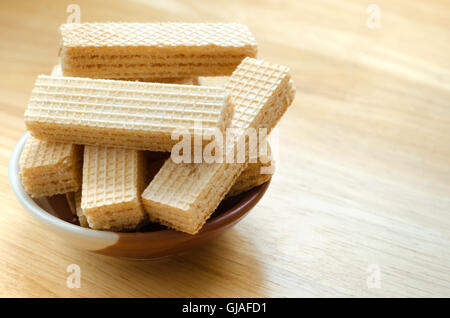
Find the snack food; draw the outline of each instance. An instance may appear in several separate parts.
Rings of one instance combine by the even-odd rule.
[[[238,23],[80,23],[78,24],[63,24],[60,29],[61,35],[61,60],[64,75],[95,78],[129,80],[154,81],[169,78],[178,78],[198,76],[213,76],[230,75],[240,62],[246,57],[255,57],[257,52],[256,41],[246,26]]]
[[[20,164],[21,168],[20,176],[26,191],[34,197],[64,193],[65,191],[73,191],[79,188],[81,184],[81,170],[82,152],[79,145],[73,147],[69,144],[46,142],[40,141],[28,135],[26,143],[22,152]],[[53,69],[51,75],[57,75],[62,74],[60,65],[56,65]],[[65,161],[69,164],[72,162],[79,166],[72,171],[64,166]],[[71,192],[67,192],[69,207],[71,208],[69,200]],[[62,178],[55,177],[59,173]]]
[[[80,189],[79,191],[75,192],[74,195],[74,202],[73,200],[75,207],[75,214],[77,215],[80,226],[88,228],[90,226],[89,225],[83,211],[81,207],[81,195],[82,193]]]
[[[246,169],[240,174],[238,178],[232,186],[226,196],[229,197],[233,196],[238,195],[244,192],[262,184],[269,180],[272,176],[274,172],[275,168],[275,164],[270,152],[269,152],[264,156],[258,156],[257,162],[249,163]]]
[[[169,151],[179,141],[170,137],[174,131],[187,131],[193,139],[197,136],[205,140],[218,129],[223,131],[230,122],[233,110],[227,91],[222,88],[200,86],[131,82],[68,77],[60,77],[41,75],[37,78],[25,115],[25,124],[34,136],[43,140],[81,144],[159,151]],[[196,128],[196,123],[202,124]]]
[[[246,166],[247,162],[241,163],[224,163],[176,164],[171,160],[167,160],[156,176],[142,194],[142,198],[145,209],[149,215],[150,220],[159,222],[172,228],[191,234],[197,233],[219,204]],[[239,131],[236,136],[238,139],[242,137],[248,128],[257,128],[264,127],[270,130],[279,120],[293,100],[295,92],[291,79],[290,72],[287,67],[270,64],[261,60],[246,58],[233,73],[225,86],[230,92],[235,108],[231,126]]]
[[[19,175],[25,189],[32,197],[51,196],[57,194],[63,194],[69,192],[78,190],[81,184],[81,169],[82,147],[75,145],[42,141],[29,135],[22,151],[19,164],[20,168]]]
[[[68,204],[70,211],[73,215],[77,217],[80,226],[85,227],[89,227],[89,226],[83,212],[81,208],[81,189],[75,192],[70,192],[66,193],[66,200]]]
[[[85,146],[83,168],[83,179],[81,197],[81,207],[82,211],[90,228],[101,230],[107,230],[120,231],[133,230],[145,221],[147,217],[143,210],[141,202],[140,196],[145,178],[145,163],[142,152],[137,150],[91,146]]]

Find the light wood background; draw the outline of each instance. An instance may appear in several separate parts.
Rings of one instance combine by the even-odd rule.
[[[340,1],[326,0],[304,1],[112,1],[0,1],[0,207],[0,296],[50,296],[167,296],[230,296],[450,296],[450,3],[446,1]],[[259,42],[259,56],[269,61],[290,66],[297,90],[296,100],[279,125],[279,166],[267,194],[246,219],[217,240],[193,252],[160,260],[136,262],[99,256],[72,248],[41,226],[19,204],[9,187],[7,165],[11,150],[25,130],[22,117],[35,77],[41,73],[49,73],[58,58],[58,26],[67,19],[66,6],[73,2],[81,5],[81,21],[237,21],[247,24]],[[66,288],[66,267],[73,262],[82,268],[81,289]],[[375,2],[381,10],[380,28],[372,29],[367,26],[367,6]],[[380,288],[368,288],[369,265],[381,271]]]

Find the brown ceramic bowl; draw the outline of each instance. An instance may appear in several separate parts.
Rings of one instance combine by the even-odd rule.
[[[18,175],[19,169],[19,157],[27,136],[27,133],[19,140],[12,153],[9,165],[9,176],[11,185],[17,197],[26,210],[51,230],[59,234],[72,245],[100,254],[112,256],[139,259],[148,259],[161,257],[182,252],[200,245],[213,239],[237,223],[254,207],[264,194],[270,184],[270,180],[263,184],[237,196],[231,197],[223,200],[215,212],[202,228],[195,236],[169,229],[161,225],[152,223],[143,228],[141,232],[123,233],[93,230],[78,226],[70,210],[64,195],[58,195],[47,198],[32,199],[24,190]]]

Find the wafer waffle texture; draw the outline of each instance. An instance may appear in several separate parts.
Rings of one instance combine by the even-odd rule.
[[[224,88],[199,86],[133,82],[39,75],[37,79],[25,114],[25,122],[27,127],[35,137],[43,140],[61,142],[157,151],[169,151],[178,141],[171,138],[173,131],[188,132],[192,138],[199,137],[206,140],[218,129],[222,131],[229,125],[233,111],[228,93]]]
[[[35,197],[58,194],[68,191],[73,191],[79,188],[81,184],[81,170],[82,152],[80,146],[73,146],[69,144],[46,142],[38,140],[32,136],[28,136],[20,160],[20,176],[25,189],[31,196]],[[51,75],[62,75],[61,65],[56,65],[53,69]]]
[[[228,193],[227,192],[227,197],[238,195],[244,192],[262,184],[269,180],[272,176],[275,170],[275,163],[272,157],[269,146],[267,154],[263,156],[259,155],[256,162],[249,162],[247,167],[239,176]],[[170,159],[170,153],[158,152],[151,152],[147,154],[149,164],[147,169],[149,173],[149,181],[151,181],[161,168],[165,161]]]
[[[275,164],[269,146],[267,154],[263,155],[259,155],[256,162],[249,162],[247,168],[240,174],[238,178],[232,186],[226,196],[228,197],[235,196],[240,194],[264,183],[268,181],[272,176],[275,170]]]
[[[65,193],[78,190],[81,184],[81,169],[82,147],[80,146],[62,143],[56,143],[43,141],[29,135],[22,151],[19,164],[20,168],[19,175],[26,192],[33,197],[50,196],[57,194],[65,194]]]
[[[126,80],[127,79],[148,81],[165,78],[178,78],[198,76],[217,76],[230,75],[240,62],[246,57],[256,57],[257,51],[257,45],[253,36],[245,25],[234,23],[82,23],[80,24],[64,24],[60,27],[61,37],[61,59],[64,74],[70,76]]]
[[[81,198],[81,209],[90,228],[101,230],[124,231],[133,230],[147,219],[146,215],[142,207],[140,195],[144,186],[145,178],[145,162],[141,151],[119,148],[113,148],[93,146],[85,146],[84,160],[83,165],[83,178]]]
[[[151,221],[156,221],[175,229],[191,234],[197,233],[216,208],[247,165],[247,162],[230,164],[226,163],[177,164],[168,159],[142,195],[143,203]],[[270,129],[274,127],[294,98],[295,90],[292,84],[290,72],[287,67],[272,64],[259,60],[246,58],[233,73],[225,86],[230,92],[235,108],[231,126],[244,134],[248,128],[255,128],[264,127]]]
[[[170,157],[170,153],[160,152],[143,152],[143,156],[145,161],[144,164],[145,170],[139,172],[144,180],[144,185],[147,185],[156,174],[165,161]],[[71,193],[72,195],[74,214],[76,214],[78,218],[80,226],[85,227],[89,227],[86,217],[81,206],[81,190],[75,193]],[[129,230],[133,229],[130,226]]]

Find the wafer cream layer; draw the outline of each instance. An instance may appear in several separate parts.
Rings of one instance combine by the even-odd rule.
[[[138,78],[148,80],[152,78],[229,75],[245,57],[256,57],[257,47],[255,39],[246,26],[236,23],[82,23],[80,24],[63,24],[60,29],[61,35],[61,56],[64,75],[88,77],[118,79],[129,79]]]
[[[169,151],[178,140],[171,140],[171,134],[176,131],[185,131],[190,133],[192,137],[211,135],[218,129],[223,130],[229,124],[233,110],[227,91],[221,88],[199,86],[147,83],[65,77],[58,77],[41,75],[37,78],[25,115],[25,123],[34,136],[44,140],[82,144],[160,151]],[[199,122],[202,127],[194,125]]]
[[[225,163],[177,164],[168,159],[153,180],[142,194],[143,204],[151,220],[156,221],[178,230],[192,234],[196,234],[213,212],[247,165],[247,162],[229,164]],[[271,64],[264,61],[246,58],[233,73],[226,85],[235,106],[231,127],[236,128],[236,137],[240,137],[250,128],[265,127],[269,129],[273,127],[292,102],[295,92],[292,83],[289,68]]]
[[[102,78],[109,79],[124,80],[128,80],[148,82],[162,83],[173,84],[196,85],[200,85],[199,77],[176,77],[172,78],[168,77],[160,78],[147,78],[145,73],[142,77],[137,76],[140,74],[133,74],[127,77],[125,73],[122,72],[113,74],[104,74]],[[56,64],[53,68],[51,75],[56,76],[64,76],[61,64]],[[84,76],[86,77],[94,78],[98,77],[94,74],[87,74],[90,76]],[[121,77],[122,74],[125,77]]]
[[[116,70],[113,68],[103,71],[107,67],[95,68],[90,68],[80,72],[69,69],[64,69],[64,76],[84,77],[98,79],[108,79],[132,81],[152,82],[171,83],[182,83],[184,78],[203,76],[202,74],[208,73],[208,76],[221,76],[230,75],[236,67],[236,64],[218,65],[219,64],[205,65],[177,65],[179,64],[168,67],[163,65],[152,65],[150,70],[156,74],[149,77],[148,71],[143,70],[139,67],[128,68],[123,70]],[[162,77],[165,73],[166,78]]]
[[[103,230],[125,231],[134,229],[146,219],[141,203],[140,194],[143,188],[143,184],[145,177],[145,166],[142,152],[136,150],[90,146],[86,146],[85,149],[83,167],[83,179],[81,201],[81,209],[90,227],[94,229]]]
[[[19,176],[25,189],[32,197],[51,196],[57,194],[63,194],[69,192],[78,190],[81,184],[81,166],[82,150],[80,146],[62,143],[56,143],[43,141],[28,135],[26,142],[22,151],[19,164],[20,168]]]

